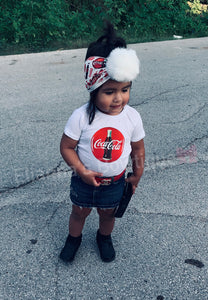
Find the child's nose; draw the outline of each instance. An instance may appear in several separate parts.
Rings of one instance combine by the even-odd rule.
[[[122,101],[122,94],[119,92],[117,92],[114,98],[114,101],[117,102]]]

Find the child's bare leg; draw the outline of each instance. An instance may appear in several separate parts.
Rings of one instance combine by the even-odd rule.
[[[114,209],[101,209],[97,209],[99,216],[99,231],[98,229],[96,238],[101,258],[104,262],[110,262],[114,260],[115,258],[115,251],[112,242],[111,236],[111,232],[113,231],[115,220],[114,213]]]
[[[72,206],[72,211],[70,216],[69,225],[69,234],[67,238],[64,246],[60,254],[60,258],[65,261],[68,262],[74,261],[73,260],[80,245],[82,240],[82,231],[85,221],[86,217],[90,214],[91,210],[90,208],[81,208],[75,205]]]
[[[110,235],[112,233],[114,226],[115,221],[114,212],[115,209],[102,209],[98,208],[97,211],[99,215],[99,230],[100,234],[105,235]]]
[[[75,205],[72,205],[72,211],[70,216],[69,225],[69,234],[74,237],[77,237],[81,235],[84,225],[86,218],[90,213],[92,209],[91,208],[83,207],[79,207]]]

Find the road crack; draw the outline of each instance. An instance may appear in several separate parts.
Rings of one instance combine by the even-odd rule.
[[[152,100],[159,97],[160,96],[164,95],[165,94],[172,93],[170,92],[175,92],[175,91],[185,87],[187,87],[190,85],[188,84],[180,86],[179,86],[173,89],[166,90],[158,94],[154,95],[151,97],[144,99],[142,102],[134,104],[131,104],[132,107],[140,106],[144,104],[148,104],[150,100]]]
[[[184,123],[195,117],[203,110],[204,110],[204,108],[208,105],[206,104],[205,104],[198,109],[198,110],[193,113],[187,118],[183,120],[174,122],[165,122],[161,124],[169,124],[167,125],[171,124],[175,124]]]
[[[61,165],[63,161],[61,160],[56,167],[55,167],[51,170],[40,175],[35,176],[35,177],[30,180],[24,182],[18,185],[14,186],[7,186],[0,188],[0,194],[13,191],[24,187],[33,183],[40,180],[40,179],[49,177],[50,176],[54,174],[66,172],[67,172],[71,171],[69,170],[60,169]]]

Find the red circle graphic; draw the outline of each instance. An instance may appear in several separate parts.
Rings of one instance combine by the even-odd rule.
[[[106,127],[97,131],[93,136],[91,140],[91,147],[93,155],[100,161],[108,163],[116,161],[121,155],[123,151],[124,143],[125,140],[123,134],[118,130],[112,127]]]

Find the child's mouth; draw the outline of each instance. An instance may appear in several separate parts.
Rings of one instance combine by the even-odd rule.
[[[112,109],[117,109],[121,108],[121,105],[117,105],[115,106],[111,106]]]

